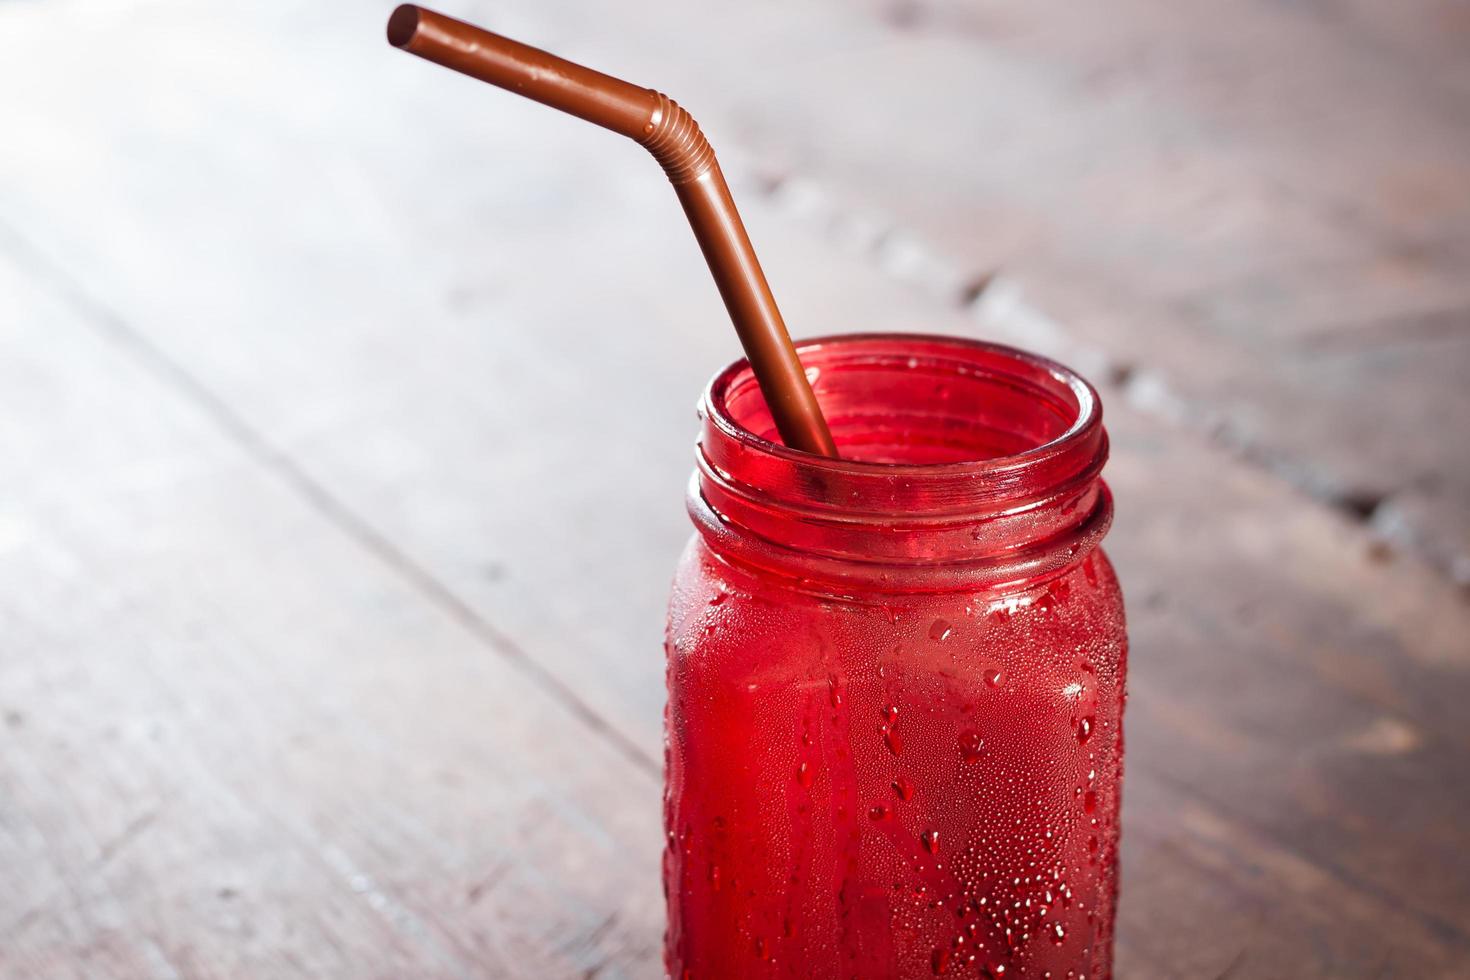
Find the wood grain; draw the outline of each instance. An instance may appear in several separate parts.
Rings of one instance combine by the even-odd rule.
[[[1470,456],[1449,450],[1433,420],[1470,419],[1470,394],[1453,380],[1470,370],[1470,202],[1470,132],[1462,57],[1470,26],[1459,5],[1444,0],[1406,5],[1252,2],[1187,11],[1159,0],[1131,0],[1078,11],[1075,4],[965,0],[885,0],[861,5],[762,3],[720,16],[697,4],[657,2],[653,34],[619,31],[621,11],[584,26],[576,38],[619,37],[662,66],[691,104],[756,148],[769,170],[815,180],[845,213],[877,225],[876,258],[916,241],[961,284],[1004,271],[1064,328],[1062,352],[1071,360],[1105,350],[1113,367],[1165,377],[1200,432],[1216,434],[1325,502],[1379,513],[1376,532],[1470,584]],[[760,69],[732,79],[669,41],[714,19],[721,37],[760,53]]]
[[[657,811],[639,803],[657,795],[657,778],[510,664],[483,627],[426,590],[417,572],[384,557],[278,462],[239,438],[116,337],[26,281],[8,259],[0,269],[0,292],[13,312],[4,327],[3,442],[15,471],[33,475],[6,495],[0,587],[7,656],[0,660],[0,798],[5,801],[0,861],[9,871],[0,911],[0,971],[7,976],[447,976],[648,975],[658,963]]]

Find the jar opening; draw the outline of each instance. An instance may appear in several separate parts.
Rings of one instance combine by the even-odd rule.
[[[937,577],[995,580],[997,575],[1029,576],[1050,571],[1102,537],[1112,510],[1099,476],[1108,451],[1097,393],[1082,377],[1055,362],[1008,347],[961,338],[911,334],[858,334],[810,340],[797,346],[842,456],[831,459],[789,449],[777,441],[771,417],[747,362],[736,362],[714,378],[701,401],[702,432],[690,500],[691,515],[716,550],[767,565],[800,566],[801,577],[852,578],[878,573],[886,583],[908,578],[924,587]]]
[[[1080,436],[1101,417],[1096,392],[1082,378],[1060,364],[1001,345],[930,335],[874,334],[822,338],[802,343],[798,349],[845,464],[927,467],[984,463],[1014,464],[1033,451],[1050,449],[1070,436]],[[822,461],[781,445],[768,407],[747,362],[740,360],[718,375],[709,387],[705,404],[713,421],[728,426],[732,436],[776,455],[793,455],[823,467]]]

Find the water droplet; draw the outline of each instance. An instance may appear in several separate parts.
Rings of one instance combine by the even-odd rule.
[[[938,830],[928,830],[921,833],[920,838],[925,849],[931,854],[937,854],[939,847],[939,834]]]
[[[1090,814],[1095,812],[1097,807],[1097,795],[1095,791],[1087,791],[1084,795],[1084,808],[1085,812]]]
[[[912,784],[903,776],[899,776],[891,784],[893,790],[896,796],[901,800],[906,802],[912,798],[913,792]]]
[[[712,890],[718,892],[721,887],[721,870],[719,865],[715,863],[710,863],[708,871],[708,875]]]
[[[894,723],[897,719],[899,714],[899,708],[893,705],[886,705],[881,709],[881,713],[884,720],[890,724]]]
[[[1002,980],[1006,975],[1007,969],[1004,964],[991,964],[982,968],[984,976],[992,980]]]
[[[984,671],[983,677],[986,684],[992,688],[1000,686],[1003,680],[1003,672],[997,668],[991,668]]]
[[[950,951],[940,948],[935,948],[931,956],[931,966],[932,970],[935,975],[942,975],[948,972],[952,956]]]
[[[711,606],[718,606],[729,598],[728,592],[720,591],[711,597],[708,604]]]
[[[896,729],[889,725],[881,725],[880,730],[884,739],[885,743],[892,754],[896,756],[901,754],[903,749],[903,741]]]
[[[952,631],[950,623],[943,619],[936,619],[931,626],[929,630],[929,637],[935,641],[945,641]]]
[[[842,695],[839,686],[838,680],[836,674],[829,674],[828,680],[829,690],[829,699],[833,708],[839,708],[842,703]]]
[[[1061,922],[1053,922],[1050,931],[1052,940],[1055,944],[1060,945],[1065,941],[1066,933],[1064,928]]]
[[[753,946],[753,950],[757,958],[763,960],[768,959],[768,950],[764,938],[757,937],[754,941]]]
[[[962,756],[966,762],[974,762],[981,758],[984,742],[979,733],[970,728],[960,733],[958,740]]]
[[[1081,718],[1078,724],[1077,736],[1080,743],[1085,743],[1090,739],[1093,729],[1095,721],[1095,716],[1088,715]]]
[[[869,809],[869,818],[874,821],[883,821],[890,815],[887,807],[880,805],[875,805]]]
[[[799,785],[803,787],[810,787],[813,780],[813,773],[811,768],[808,763],[802,761],[797,768],[796,773],[796,779]]]

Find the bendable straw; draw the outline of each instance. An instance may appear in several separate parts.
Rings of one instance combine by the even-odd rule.
[[[673,184],[718,287],[782,439],[790,447],[828,456],[838,456],[832,437],[796,353],[710,145],[689,113],[661,93],[637,86],[418,6],[402,5],[391,15],[387,27],[388,42],[403,50],[625,135],[645,146],[660,163]]]

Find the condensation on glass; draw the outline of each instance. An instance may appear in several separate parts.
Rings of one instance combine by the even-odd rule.
[[[676,978],[1109,977],[1114,919],[1126,645],[1123,606],[1114,571],[1098,545],[1111,520],[1111,497],[1099,476],[1108,451],[1096,392],[1061,365],[1002,346],[918,334],[833,337],[803,345],[802,355],[844,458],[825,459],[781,447],[752,375],[742,361],[716,376],[701,402],[702,432],[688,502],[696,530],[677,568],[667,629],[666,967]]]

